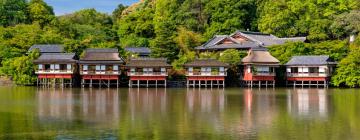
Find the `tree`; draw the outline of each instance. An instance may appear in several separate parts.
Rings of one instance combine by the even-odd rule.
[[[36,81],[36,77],[34,74],[34,67],[33,60],[37,59],[39,56],[39,52],[37,51],[33,51],[28,56],[24,56],[16,57],[11,59],[5,60],[7,61],[2,61],[2,65],[4,65],[0,68],[0,72],[8,76],[11,76],[13,80],[16,84],[21,85],[34,85],[32,84]]]
[[[49,23],[55,19],[54,12],[53,13],[53,8],[45,3],[43,0],[31,0],[28,7],[30,18],[32,22],[36,22],[40,24],[42,27],[49,24]]]
[[[245,52],[240,51],[233,49],[229,49],[224,51],[220,54],[219,60],[232,66],[232,67],[236,67],[241,63],[241,59],[246,56],[247,53]]]
[[[204,34],[205,38],[210,38],[216,34],[229,34],[235,31],[240,29],[245,30],[249,29],[256,30],[252,25],[256,20],[256,9],[255,0],[209,0],[205,6],[205,11],[208,18],[208,22],[206,30]]]
[[[263,8],[260,13],[259,22],[258,26],[260,31],[274,34],[278,36],[284,37],[289,36],[307,36],[308,39],[312,41],[320,41],[328,39],[331,39],[331,33],[330,26],[332,23],[334,16],[342,13],[347,12],[357,7],[357,0],[338,1],[332,0],[323,1],[305,0],[291,0],[287,1],[279,0],[265,0]]]
[[[121,19],[122,15],[122,12],[129,6],[124,6],[123,4],[119,4],[115,10],[113,11],[112,16],[114,21],[118,21],[116,20]]]
[[[177,25],[176,21],[173,19],[174,17],[173,13],[175,13],[178,6],[178,4],[176,0],[159,0],[157,1],[156,2],[156,9],[154,17],[154,21],[155,25],[154,26],[155,38],[151,41],[150,45],[152,50],[152,56],[155,57],[163,57],[167,58],[171,61],[173,61],[177,56],[179,50],[174,41],[174,34],[176,30],[176,26],[174,25]]]
[[[336,16],[334,21],[332,25],[331,26],[333,35],[339,38],[342,37],[342,38],[347,37],[350,35],[354,35],[359,33],[360,31],[360,11],[352,10],[354,11],[344,13],[337,16]]]
[[[358,37],[357,41],[353,44],[351,45],[351,49],[348,55],[348,56],[341,60],[337,67],[335,75],[331,79],[334,85],[337,86],[343,86],[345,85],[351,87],[360,87],[360,38]]]
[[[21,23],[27,23],[28,19],[27,5],[26,0],[0,0],[0,26],[12,26]]]

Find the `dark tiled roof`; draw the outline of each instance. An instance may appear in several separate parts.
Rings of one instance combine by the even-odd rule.
[[[229,65],[220,61],[219,61],[215,59],[197,59],[193,61],[188,63],[184,64],[185,67],[229,67]]]
[[[329,56],[325,55],[322,55],[318,56],[293,56],[291,59],[286,65],[290,66],[293,65],[293,66],[300,65],[325,65],[336,64],[336,62],[332,61]]]
[[[274,57],[268,52],[266,48],[261,47],[257,47],[259,48],[256,48],[249,50],[248,55],[244,58],[242,59],[242,63],[247,64],[256,64],[273,65],[278,65],[280,61]]]
[[[151,50],[149,48],[145,47],[126,47],[125,50],[129,52],[141,55],[150,55],[151,54]]]
[[[38,64],[43,63],[51,64],[52,63],[76,63],[77,61],[75,59],[75,53],[58,53],[46,54],[47,53],[43,54],[36,60],[34,60],[34,63]]]
[[[167,59],[163,58],[133,58],[135,59],[130,59],[128,63],[127,62],[126,67],[136,67],[141,68],[148,67],[146,68],[159,67],[170,67],[172,66],[167,63]]]
[[[258,32],[240,31],[238,31],[231,35],[232,36],[238,34],[258,43],[259,45],[264,46],[279,45],[283,44],[287,42],[304,42],[306,39],[306,37],[302,37],[286,38],[279,38],[271,34],[267,34]]]
[[[102,63],[107,64],[119,64],[124,63],[123,59],[120,57],[117,49],[110,49],[106,48],[96,49],[93,48],[85,50],[85,52],[84,56],[80,59],[79,63],[86,64],[98,64]]]
[[[86,48],[86,52],[91,53],[118,53],[118,49],[112,48],[88,48],[87,50]]]
[[[38,44],[36,45],[32,45],[34,46],[30,47],[29,52],[35,50],[35,49],[39,49],[40,53],[61,53],[65,50],[64,49],[63,45],[55,44],[45,44],[47,45],[43,44],[43,45]]]
[[[197,50],[213,50],[230,49],[248,49],[254,47],[258,47],[259,45],[254,42],[248,41],[250,42],[241,42],[235,39],[230,36],[226,35],[217,35],[204,44],[195,48]],[[222,41],[226,39],[227,39],[233,42],[233,44],[220,44],[218,43]]]

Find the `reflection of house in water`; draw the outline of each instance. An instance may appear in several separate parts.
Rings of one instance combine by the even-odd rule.
[[[165,88],[161,89],[156,88],[152,89],[148,88],[133,88],[135,89],[129,88],[128,97],[128,107],[130,108],[131,116],[132,118],[141,116],[142,117],[147,117],[155,112],[156,113],[166,113],[167,103],[167,98],[166,90]]]
[[[328,101],[326,93],[326,89],[296,89],[294,90],[288,90],[287,100],[288,104],[288,111],[299,116],[316,117],[320,116],[321,117],[325,117],[327,116],[328,108]]]
[[[73,94],[78,91],[70,89],[58,90],[44,89],[39,90],[37,95],[38,103],[38,114],[41,119],[48,119],[71,120],[78,120],[78,119],[91,121],[98,122],[108,121],[110,123],[115,123],[119,118],[119,108],[120,102],[117,90],[106,89],[100,90],[91,90],[93,89],[79,91],[78,90],[79,94]]]
[[[188,89],[187,92],[186,96],[187,100],[186,99],[187,104],[187,108],[188,108],[190,112],[222,112],[224,109],[226,99],[225,101],[224,89]]]
[[[252,131],[256,132],[252,129],[256,129],[270,127],[272,123],[278,112],[277,113],[277,108],[276,106],[277,104],[274,90],[262,90],[244,89],[243,99],[244,101],[244,107],[242,117],[240,121],[240,124],[238,128],[241,132],[247,132]],[[248,133],[244,133],[244,135],[246,134]]]

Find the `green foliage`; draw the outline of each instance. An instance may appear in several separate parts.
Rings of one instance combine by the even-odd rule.
[[[112,14],[114,21],[116,21],[122,17],[122,12],[129,6],[122,5],[124,4],[119,4],[117,8],[114,10]]]
[[[219,60],[230,65],[235,67],[241,63],[241,59],[246,56],[247,53],[246,52],[240,51],[233,49],[229,49],[224,51],[220,54]]]
[[[360,31],[360,11],[358,11],[354,10],[354,11],[344,13],[337,16],[336,16],[335,20],[331,26],[332,31],[334,35],[335,36],[339,38],[340,37],[346,37],[350,35],[354,35],[359,33]]]
[[[33,60],[34,60],[39,56],[39,52],[37,51],[33,51],[35,52],[31,52],[28,56],[22,56],[13,58],[3,61],[2,62],[3,67],[0,68],[0,73],[9,76],[11,76],[13,80],[16,84],[23,85],[31,85],[36,81],[36,77],[34,74],[34,67]]]
[[[332,77],[332,81],[335,86],[343,86],[345,85],[351,87],[360,87],[360,38],[358,38],[357,42],[352,45],[349,53],[348,56],[341,60],[337,67],[335,75]]]
[[[292,56],[301,55],[328,55],[337,62],[346,56],[349,50],[348,46],[347,41],[334,40],[335,41],[326,41],[318,43],[314,43],[310,44],[311,43],[294,42],[296,43],[290,42],[283,45],[276,45],[269,48],[269,50],[273,56],[280,60],[279,61],[281,62],[279,63],[284,64],[290,60]]]
[[[172,65],[175,70],[182,70],[183,68],[183,66],[184,64],[192,61],[195,60],[196,54],[195,52],[187,52],[186,54],[182,55],[180,55],[178,59],[174,60],[174,63],[173,61]]]
[[[28,9],[30,17],[29,17],[32,22],[35,22],[40,24],[41,26],[45,26],[45,25],[50,23],[51,21],[55,20],[54,11],[53,13],[53,8],[45,3],[43,0],[31,0],[29,4]]]
[[[10,26],[22,23],[27,23],[28,19],[27,14],[28,16],[27,5],[26,0],[0,0],[0,26]]]
[[[341,13],[347,12],[353,9],[358,8],[358,0],[335,1],[335,0],[316,1],[312,0],[289,0],[285,1],[281,0],[265,0],[260,14],[259,23],[259,29],[264,32],[271,33],[282,37],[287,36],[307,36],[308,40],[316,41],[325,40],[331,38],[332,32],[331,34],[330,26],[333,21],[333,17]]]
[[[255,0],[209,0],[205,6],[205,13],[208,18],[209,22],[206,29],[205,36],[209,38],[216,34],[229,34],[235,31],[240,29],[245,30],[250,29],[255,30],[251,23],[253,23],[256,19],[256,9]]]

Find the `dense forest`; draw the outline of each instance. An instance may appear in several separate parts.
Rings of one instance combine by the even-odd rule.
[[[339,63],[337,71],[332,79],[332,85],[337,86],[360,87],[360,36],[353,43],[349,43],[349,35],[359,35],[360,27],[360,0],[155,0],[143,0],[130,6],[119,5],[112,14],[101,13],[93,9],[84,9],[67,15],[55,16],[53,8],[42,0],[0,0],[0,58],[1,64],[0,75],[11,77],[17,84],[32,84],[34,80],[32,60],[39,56],[36,52],[27,55],[27,51],[33,44],[64,44],[66,52],[74,52],[80,55],[84,49],[93,47],[112,48],[119,48],[122,55],[126,56],[123,48],[128,46],[143,47],[151,47],[153,57],[167,57],[176,69],[181,69],[181,65],[197,57],[208,57],[215,58],[228,63],[235,67],[244,56],[244,52],[233,50],[228,50],[221,55],[212,53],[196,54],[193,49],[205,42],[214,35],[229,34],[237,30],[248,30],[269,33],[282,37],[307,36],[307,43],[291,43],[270,47],[270,52],[284,64],[293,55],[329,55]]]

